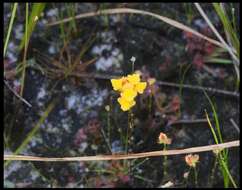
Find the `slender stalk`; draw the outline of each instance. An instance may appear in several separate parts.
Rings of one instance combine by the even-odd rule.
[[[164,156],[163,165],[163,177],[164,179],[167,175],[167,156]],[[164,144],[163,152],[164,151],[166,151],[166,144]]]
[[[194,173],[195,183],[195,187],[198,187],[198,179],[196,167],[193,167]]]
[[[190,168],[189,166],[188,175],[185,179],[185,186],[189,185],[188,184],[188,180],[190,175],[191,170],[191,166]]]
[[[220,159],[223,167],[231,182],[233,184],[234,188],[237,188],[237,186],[231,174],[230,173],[229,168],[228,170],[228,166],[224,161],[222,154],[218,154],[220,155]]]
[[[184,70],[183,75],[182,73],[182,78],[180,82],[179,91],[179,95],[181,101],[182,99],[182,94],[183,86],[182,86],[184,82],[185,76],[187,72],[190,68],[192,64],[188,64]],[[181,115],[181,105],[179,108],[179,118]]]
[[[21,87],[20,96],[23,96],[23,92],[25,80],[25,76],[26,64],[27,48],[28,48],[28,3],[26,3],[26,10],[25,25],[25,46],[24,51],[23,64],[23,68],[21,82]]]
[[[129,142],[129,135],[130,121],[130,110],[128,113],[128,126],[126,132],[125,146],[125,152],[127,155],[128,152],[128,148],[129,144],[128,140]]]
[[[11,17],[8,29],[8,31],[5,43],[4,44],[4,52],[3,56],[5,57],[8,44],[10,36],[12,29],[13,23],[15,16],[18,4],[19,3],[14,3],[14,4]]]
[[[110,145],[111,143],[111,129],[110,116],[110,110],[108,110],[107,113],[107,119],[108,133],[108,141]],[[110,109],[110,106],[109,107]]]
[[[211,174],[210,179],[208,183],[211,187],[213,186],[213,182],[216,169],[218,162],[218,156],[216,155],[214,163]]]

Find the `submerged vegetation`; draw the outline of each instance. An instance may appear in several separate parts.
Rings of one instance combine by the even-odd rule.
[[[236,3],[73,3],[4,3],[4,187],[59,187],[74,188],[93,187],[97,188],[110,187],[158,187],[162,188],[199,187],[240,187],[239,167],[240,163],[239,148],[240,119],[239,115],[240,55],[240,33],[240,6]]]

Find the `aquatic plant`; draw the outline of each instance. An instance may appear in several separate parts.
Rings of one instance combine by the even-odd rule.
[[[189,154],[185,156],[185,160],[186,164],[190,167],[190,169],[188,173],[189,176],[191,168],[193,169],[194,173],[195,182],[195,186],[199,185],[198,184],[197,175],[196,164],[198,163],[199,159],[199,155],[197,154],[191,155],[193,154]]]
[[[158,142],[160,144],[171,144],[171,139],[167,137],[167,135],[166,134],[161,132],[159,135]]]
[[[119,91],[121,96],[117,100],[121,106],[121,108],[123,111],[127,111],[131,108],[136,104],[135,100],[134,100],[138,93],[141,94],[143,93],[147,85],[147,83],[145,82],[141,82],[140,79],[140,73],[135,73],[130,75],[129,75],[126,77],[122,77],[118,79],[111,79],[111,81],[113,88],[115,91]]]
[[[191,167],[196,167],[196,165],[199,160],[199,155],[195,154],[196,155],[188,154],[190,155],[186,155],[185,158],[186,164]]]

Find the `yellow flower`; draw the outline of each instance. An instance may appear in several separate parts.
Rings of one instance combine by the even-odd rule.
[[[122,88],[123,78],[123,77],[119,79],[111,79],[111,82],[114,90],[116,90],[116,91],[121,89]]]
[[[199,159],[199,155],[195,154],[195,155],[190,154],[186,156],[185,159],[185,160],[188,166],[189,165],[191,167],[196,167],[196,163],[197,163]]]
[[[139,83],[140,81],[140,75],[138,74],[131,74],[133,75],[129,75],[128,74],[127,79],[131,84],[135,85]]]
[[[139,83],[135,85],[135,89],[138,93],[142,94],[147,85],[147,83],[145,82],[139,82]]]
[[[129,75],[126,77],[122,77],[118,79],[111,79],[111,82],[114,90],[120,92],[121,96],[122,97],[118,98],[118,102],[119,102],[123,111],[127,111],[128,110],[135,105],[135,101],[134,100],[138,93],[141,94],[143,93],[147,85],[147,83],[145,82],[140,82],[140,73],[136,73]]]
[[[134,85],[130,83],[126,82],[123,82],[123,87],[122,85],[121,92],[122,92],[129,89],[133,89],[134,87]]]
[[[129,101],[128,102],[125,98],[122,97],[118,98],[118,100],[119,104],[120,102],[121,108],[123,111],[127,111],[128,110],[136,104],[134,100]]]
[[[125,90],[122,94],[121,92],[121,97],[127,100],[127,101],[131,101],[137,96],[137,92],[132,89],[129,89]]]

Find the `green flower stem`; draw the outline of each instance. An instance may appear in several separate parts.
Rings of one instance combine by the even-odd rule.
[[[166,166],[167,168],[167,156],[164,156],[163,165],[163,178],[167,176],[167,171]],[[166,151],[166,147],[167,148],[165,143],[164,146],[163,151]]]
[[[195,183],[195,187],[199,186],[198,185],[198,179],[196,167],[193,167],[194,173]]]
[[[213,186],[213,182],[216,169],[218,162],[218,157],[216,154],[216,156],[212,170],[210,179],[208,184],[210,184],[208,185],[212,187]]]
[[[189,185],[188,184],[188,180],[190,175],[191,170],[191,166],[190,168],[189,166],[188,175],[185,179],[185,186]]]
[[[111,146],[111,138],[110,140],[111,136],[111,128],[110,115],[110,111],[111,110],[107,111],[107,119],[108,133],[108,142]]]

